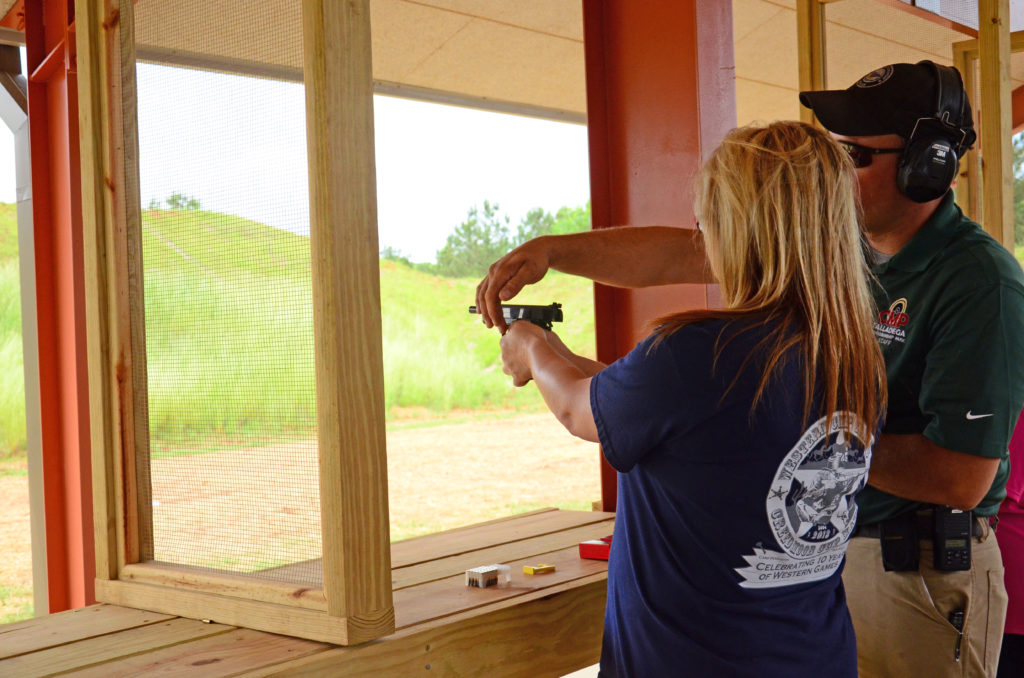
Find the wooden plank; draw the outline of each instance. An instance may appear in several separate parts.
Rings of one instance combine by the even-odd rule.
[[[546,589],[506,607],[493,606],[480,613],[446,621],[436,626],[427,624],[400,631],[384,639],[356,647],[338,648],[246,674],[248,678],[283,678],[295,676],[310,678],[376,678],[380,676],[433,675],[460,676],[557,677],[596,663],[599,659],[607,584],[602,576]]]
[[[312,254],[313,303],[325,595],[329,613],[350,624],[345,642],[361,642],[391,633],[394,627],[390,574],[387,467],[385,446],[384,393],[377,229],[369,0],[302,0],[302,12],[310,192],[310,234]]]
[[[1014,247],[1013,183],[1012,150],[1012,120],[1010,74],[1009,0],[979,0],[979,72],[981,95],[980,99],[982,174],[982,226],[1012,252]]]
[[[980,192],[980,159],[977,142],[960,160],[958,177],[955,187],[957,202],[967,217],[980,222],[979,196]],[[977,84],[975,75],[976,55],[972,57],[966,48],[965,42],[953,43],[953,64],[961,74],[968,97],[972,104],[972,112],[976,129],[980,129],[980,122],[978,118],[977,95]],[[968,42],[976,43],[976,39]]]
[[[968,59],[977,59],[979,56],[979,42],[977,38],[970,39],[953,43],[954,53],[958,50],[963,51]],[[1024,51],[1024,30],[1010,32],[1010,48],[1013,53]]]
[[[215,622],[342,645],[352,644],[351,626],[347,619],[316,610],[224,596],[203,592],[178,589],[172,590],[165,587],[126,581],[97,580],[97,596],[119,605],[179,615],[193,619],[210,619]]]
[[[574,546],[529,558],[509,561],[512,580],[510,586],[502,588],[494,587],[483,589],[472,588],[465,585],[464,573],[401,590],[395,592],[396,626],[401,629],[459,614],[463,614],[499,602],[513,602],[515,598],[596,575],[604,575],[607,570],[607,561],[581,559],[578,555],[578,548]],[[535,564],[540,562],[555,565],[557,569],[553,573],[541,575],[524,575],[522,565]]]
[[[120,103],[112,154],[116,161],[120,159],[120,170],[116,175],[120,191],[119,209],[115,211],[118,244],[123,247],[123,255],[119,250],[119,262],[124,280],[122,292],[128,298],[122,308],[125,313],[119,324],[123,339],[130,348],[128,359],[130,381],[122,408],[126,409],[125,424],[131,427],[131,434],[124,449],[125,465],[130,471],[125,477],[124,495],[128,513],[125,537],[127,562],[133,563],[152,559],[154,555],[148,397],[148,379],[146,345],[142,217],[139,170],[139,154],[135,41],[134,0],[119,0],[119,57],[115,63],[120,69],[119,88],[111,94],[116,97],[110,108]]]
[[[519,540],[606,522],[615,514],[557,510],[552,507],[532,512],[505,517],[394,543],[391,547],[393,589],[401,586],[395,580],[396,570],[465,554],[469,554]],[[260,574],[278,578],[283,581],[305,581],[322,585],[322,563],[320,558],[264,570]],[[530,553],[525,553],[508,557],[524,557]],[[566,537],[564,545],[570,543],[572,537]],[[552,546],[543,551],[553,550]]]
[[[333,646],[302,639],[270,634],[248,629],[236,629],[228,632],[107,662],[72,674],[76,678],[133,678],[137,676],[187,676],[191,678],[237,675],[290,661],[329,649]]]
[[[818,0],[797,0],[797,24],[799,87],[800,91],[826,89],[826,46],[824,9]],[[801,120],[810,124],[816,123],[813,111],[801,105]]]
[[[481,524],[397,543],[392,546],[392,562],[395,569],[419,563],[495,546],[502,544],[590,524],[603,522],[614,517],[613,513],[561,510],[540,514],[525,514],[502,522]]]
[[[91,443],[93,471],[93,514],[97,578],[116,578],[119,562],[123,561],[120,543],[122,509],[119,489],[120,457],[117,453],[123,443],[119,408],[117,324],[119,298],[116,292],[117,269],[114,259],[113,232],[107,225],[113,206],[112,186],[107,183],[110,118],[106,67],[108,42],[102,25],[106,19],[104,3],[78,1],[76,5],[76,23],[82,203],[83,250]]]
[[[213,635],[221,634],[233,629],[228,626],[210,624],[188,619],[176,618],[144,626],[123,630],[117,633],[81,640],[0,661],[0,675],[11,676],[49,676],[106,662],[116,659]]]
[[[543,554],[567,547],[577,548],[578,542],[593,539],[598,539],[612,534],[614,519],[603,521],[532,538],[512,542],[478,550],[459,554],[404,568],[392,570],[392,583],[394,591],[458,574],[464,574],[465,570],[480,565],[524,560],[539,557]]]
[[[166,587],[172,590],[188,590],[242,598],[282,605],[288,605],[317,610],[327,610],[323,590],[256,577],[165,563],[143,563],[124,566],[120,578],[125,581],[131,581]]]
[[[392,544],[392,586],[394,590],[457,574],[479,564],[525,558],[576,544],[580,541],[611,535],[615,514],[588,512],[564,511],[553,509],[549,513],[514,516]],[[321,560],[317,559],[264,571],[282,579],[320,582],[322,575]],[[316,604],[303,605],[312,609],[323,609]]]
[[[169,615],[102,604],[35,618],[14,624],[0,626],[0,660],[92,637],[168,620]]]

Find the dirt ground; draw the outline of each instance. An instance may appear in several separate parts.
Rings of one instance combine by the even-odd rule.
[[[571,437],[549,413],[470,421],[407,424],[387,433],[391,539],[396,540],[546,506],[586,509],[599,498],[598,446]],[[152,461],[153,507],[156,559],[243,572],[319,557],[320,529],[315,442],[294,442],[236,450],[160,458]],[[0,474],[0,580],[0,619],[24,613],[26,601],[31,603],[31,571],[27,475]]]

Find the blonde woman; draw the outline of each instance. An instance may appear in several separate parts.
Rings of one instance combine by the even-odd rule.
[[[605,457],[619,472],[618,507],[611,555],[601,676],[807,676],[854,677],[857,673],[855,641],[840,577],[847,543],[856,522],[855,495],[866,483],[873,438],[884,409],[885,371],[871,324],[872,304],[855,207],[855,178],[849,157],[826,133],[801,123],[783,122],[731,131],[697,177],[695,206],[711,273],[723,288],[724,310],[691,311],[660,319],[654,332],[625,357],[607,367],[571,354],[556,336],[528,323],[513,323],[501,340],[504,368],[518,386],[534,380],[551,410],[573,435],[601,443]]]

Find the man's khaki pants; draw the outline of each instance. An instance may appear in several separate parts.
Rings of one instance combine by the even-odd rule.
[[[922,539],[919,572],[884,572],[878,538],[856,537],[850,540],[843,580],[856,635],[860,678],[970,678],[995,676],[1006,613],[1007,598],[1003,580],[1004,572],[997,541],[986,523],[983,536],[972,540],[972,570],[956,572],[940,572],[933,569],[933,547],[930,539]],[[963,636],[959,645],[959,660],[955,657],[959,635],[948,619],[955,610],[965,611]]]

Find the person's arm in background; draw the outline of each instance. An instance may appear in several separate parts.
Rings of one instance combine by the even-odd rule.
[[[493,264],[477,288],[476,305],[487,327],[497,326],[503,332],[507,329],[500,307],[501,302],[511,300],[524,286],[540,281],[549,269],[580,276],[612,286],[633,288],[669,284],[714,282],[706,263],[703,240],[698,229],[650,226],[599,229],[573,234],[538,237],[513,250]]]
[[[501,340],[503,371],[512,376],[514,386],[523,386],[532,379],[535,383],[549,409],[571,434],[591,442],[599,442],[590,402],[590,387],[591,377],[549,342],[546,335],[551,334],[530,322],[513,322]]]
[[[868,482],[877,489],[905,499],[948,506],[963,510],[973,509],[984,498],[991,486],[1000,462],[998,458],[983,457],[954,451],[938,446],[920,434],[882,434],[874,446]]]

